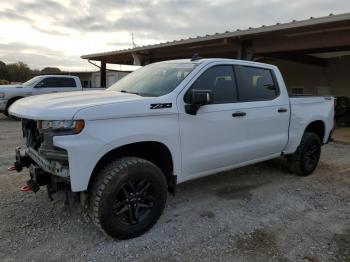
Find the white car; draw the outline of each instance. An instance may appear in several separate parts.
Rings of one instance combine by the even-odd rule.
[[[82,89],[81,83],[79,78],[75,76],[61,75],[41,75],[33,78],[22,84],[14,85],[0,85],[0,113],[4,113],[8,117],[8,108],[16,101],[24,97],[35,95],[51,93],[63,92],[83,90]]]
[[[290,171],[302,176],[310,175],[315,169],[320,158],[321,146],[329,141],[333,128],[334,102],[333,97],[289,97],[281,74],[276,66],[246,61],[223,59],[196,59],[167,61],[148,65],[130,74],[105,91],[77,92],[54,94],[22,99],[11,106],[10,113],[22,119],[24,136],[27,140],[27,146],[17,150],[15,168],[19,171],[29,166],[31,178],[24,190],[38,191],[40,186],[47,185],[50,194],[60,190],[67,190],[80,193],[81,200],[88,199],[93,220],[100,229],[114,238],[125,239],[141,235],[155,224],[164,209],[167,197],[167,190],[174,193],[177,184],[193,179],[282,156],[286,156]]]

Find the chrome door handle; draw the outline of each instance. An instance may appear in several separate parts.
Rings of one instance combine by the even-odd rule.
[[[284,113],[288,111],[288,109],[284,108],[279,108],[278,111],[280,113]]]
[[[233,113],[232,116],[233,117],[242,117],[246,116],[246,112],[236,111],[238,112]]]

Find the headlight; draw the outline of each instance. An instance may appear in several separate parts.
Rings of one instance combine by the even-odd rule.
[[[5,93],[4,92],[0,92],[0,99],[6,98],[5,97]]]
[[[42,121],[38,121],[38,128],[43,130],[62,131],[70,131],[74,134],[76,134],[80,133],[83,129],[85,125],[85,124],[83,120],[54,120],[52,121],[44,120]]]

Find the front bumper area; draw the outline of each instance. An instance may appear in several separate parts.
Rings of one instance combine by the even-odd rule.
[[[16,147],[16,159],[15,166],[17,171],[19,171],[22,169],[19,167],[27,167],[31,164],[33,164],[39,166],[43,171],[53,175],[58,176],[62,178],[69,179],[69,167],[63,165],[59,162],[55,161],[51,161],[43,157],[34,149],[30,147],[22,149],[23,148],[18,147],[17,149]]]
[[[0,100],[0,113],[4,113],[6,110],[7,100],[1,99]]]
[[[48,160],[41,156],[40,156],[38,152],[32,148],[27,148],[25,152],[27,156],[28,156],[40,167],[46,172],[51,174],[54,175],[65,178],[69,178],[69,170],[68,166],[63,166],[60,162],[52,161]]]
[[[53,200],[52,195],[53,194],[59,191],[70,191],[70,186],[69,171],[68,166],[64,166],[57,162],[46,159],[40,155],[37,151],[30,147],[24,148],[16,147],[16,162],[14,163],[14,167],[9,168],[9,170],[15,170],[20,173],[24,167],[29,168],[30,178],[31,179],[27,181],[27,185],[21,188],[21,191],[26,192],[32,191],[35,192],[39,191],[41,186],[47,186],[49,199]]]

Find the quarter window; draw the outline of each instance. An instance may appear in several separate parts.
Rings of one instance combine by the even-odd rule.
[[[239,100],[242,101],[272,100],[278,96],[278,88],[274,81],[274,79],[271,70],[267,69],[247,66],[236,66],[235,70],[237,77]]]
[[[74,79],[72,78],[57,78],[57,87],[67,87],[65,88],[72,87],[76,87],[76,83]]]
[[[232,66],[226,65],[216,66],[210,68],[201,75],[195,82],[190,89],[205,90],[211,90],[213,94],[213,104],[228,103],[235,102],[237,99],[237,95],[235,81]]]

